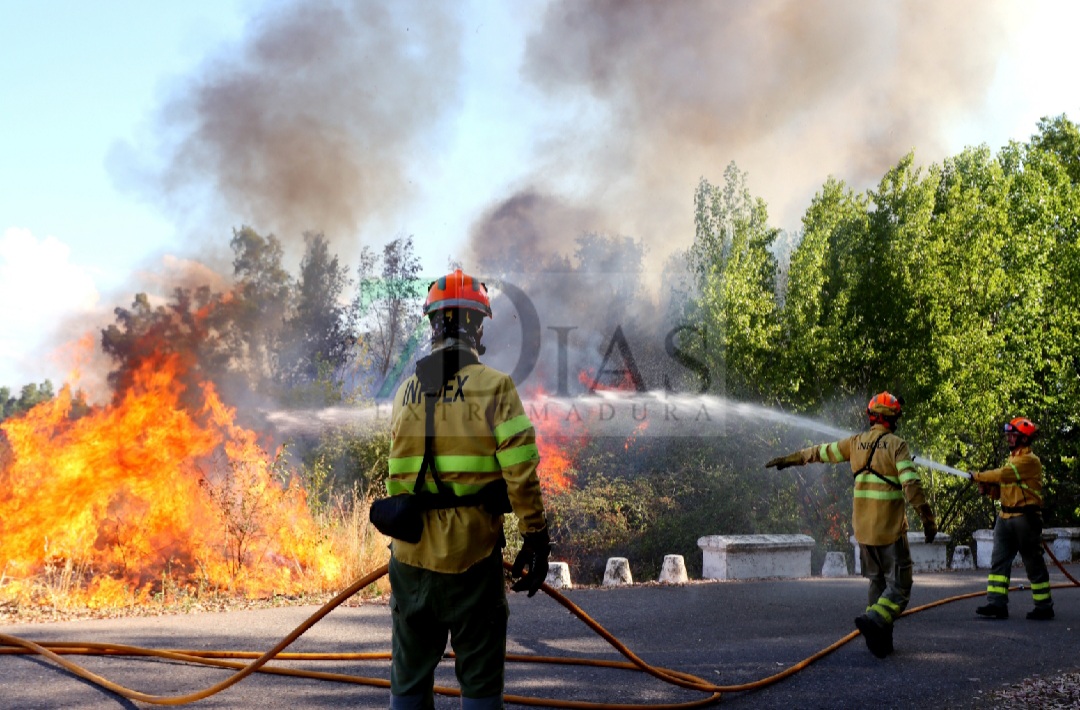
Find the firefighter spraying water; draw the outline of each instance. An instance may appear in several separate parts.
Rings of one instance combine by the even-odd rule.
[[[1002,427],[1011,454],[1002,468],[965,475],[978,483],[980,492],[1000,501],[1000,511],[995,521],[991,565],[987,586],[987,603],[975,609],[978,615],[992,619],[1008,619],[1008,595],[1012,563],[1018,552],[1021,556],[1031,588],[1034,607],[1025,617],[1030,620],[1052,620],[1055,615],[1050,589],[1049,573],[1041,549],[1043,488],[1041,460],[1032,452],[1031,446],[1038,434],[1038,426],[1026,418],[1016,417]]]
[[[872,398],[866,406],[870,429],[842,440],[808,448],[769,461],[764,465],[778,469],[815,462],[834,463],[849,462],[854,475],[853,527],[856,540],[859,544],[863,574],[870,580],[867,609],[854,621],[874,656],[882,659],[893,652],[893,623],[908,606],[913,580],[913,564],[907,538],[905,501],[913,506],[923,521],[926,543],[932,542],[937,533],[936,520],[923,492],[920,478],[905,441],[894,433],[902,412],[903,400],[887,392],[882,392]]]

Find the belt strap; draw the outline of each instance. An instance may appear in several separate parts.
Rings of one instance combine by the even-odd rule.
[[[1041,512],[1041,507],[1037,505],[1009,506],[1001,505],[1001,511],[1009,513],[1022,513],[1024,514]]]

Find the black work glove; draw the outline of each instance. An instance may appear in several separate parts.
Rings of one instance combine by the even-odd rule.
[[[938,531],[937,525],[929,504],[924,503],[920,506],[918,511],[923,520],[924,534],[924,540],[926,544],[933,543]]]
[[[511,570],[511,577],[517,579],[510,588],[515,592],[528,591],[529,599],[538,591],[546,579],[549,566],[550,540],[548,531],[546,527],[539,532],[524,533],[523,545],[516,557]]]
[[[776,468],[778,471],[791,466],[802,465],[803,461],[801,452],[797,452],[781,457],[777,457],[770,460],[765,464],[765,468]]]

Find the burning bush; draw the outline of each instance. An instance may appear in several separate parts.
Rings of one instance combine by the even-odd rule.
[[[5,595],[25,600],[35,597],[35,590],[61,580],[74,601],[94,605],[119,605],[147,600],[166,576],[183,588],[221,590],[253,596],[327,589],[342,581],[343,561],[308,510],[306,492],[284,466],[282,457],[269,455],[254,433],[234,424],[235,411],[223,404],[211,383],[202,383],[198,392],[185,392],[179,356],[147,357],[133,373],[131,385],[108,405],[91,408],[84,416],[72,417],[72,392],[66,386],[56,398],[0,425],[11,447],[0,471],[0,557],[4,562]]]

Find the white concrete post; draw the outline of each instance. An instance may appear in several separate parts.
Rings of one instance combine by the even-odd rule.
[[[664,558],[659,580],[661,583],[672,584],[684,584],[688,582],[688,577],[683,556],[673,554],[664,556]]]
[[[627,558],[619,557],[613,557],[608,559],[602,585],[606,587],[632,585],[633,581]]]
[[[821,571],[821,577],[843,577],[849,575],[846,558],[843,552],[837,551],[828,551],[826,555]]]
[[[545,582],[554,589],[572,589],[573,587],[567,562],[551,562]]]
[[[980,529],[973,532],[973,539],[975,544],[976,562],[977,569],[989,569],[991,565],[993,541],[993,530],[987,529]]]
[[[975,568],[973,557],[970,547],[965,545],[958,545],[954,548],[951,567],[955,570],[971,570]]]

